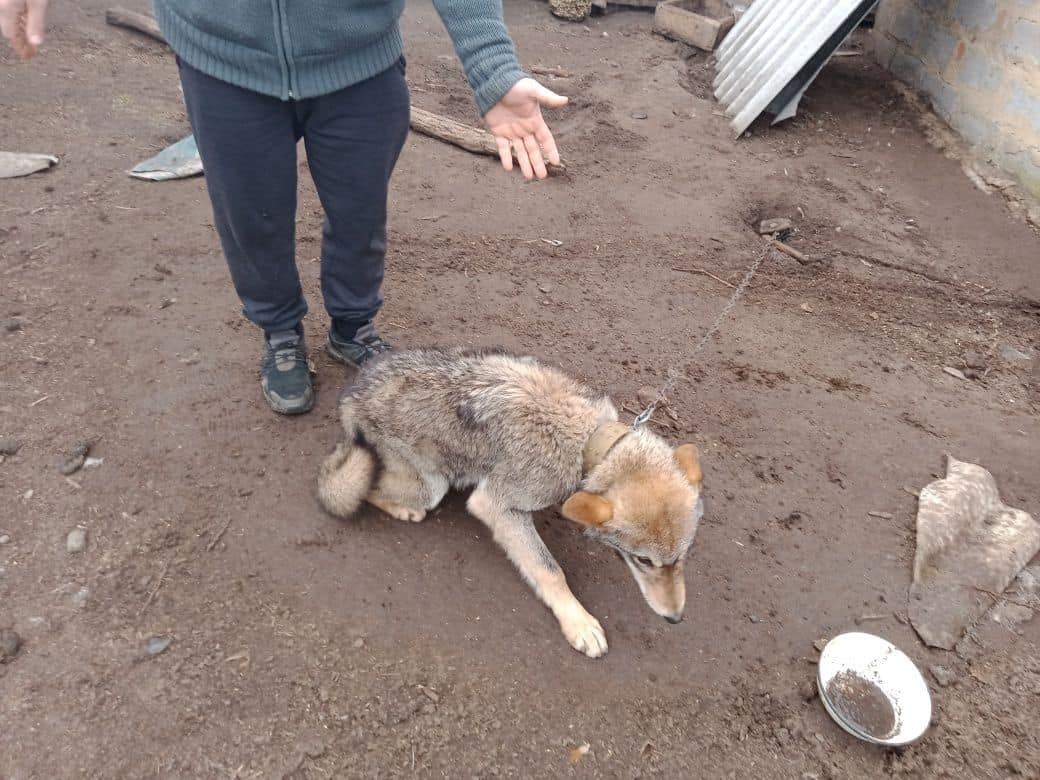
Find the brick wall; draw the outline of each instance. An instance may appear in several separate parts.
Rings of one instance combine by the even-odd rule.
[[[929,96],[935,111],[985,157],[1017,177],[1027,189],[1040,197],[1040,0],[880,0],[874,32],[875,51],[880,62],[902,80]]]

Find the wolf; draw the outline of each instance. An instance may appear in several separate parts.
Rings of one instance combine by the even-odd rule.
[[[596,659],[608,650],[604,629],[571,592],[562,570],[536,531],[531,513],[561,503],[561,516],[583,527],[587,535],[615,550],[628,566],[650,608],[673,624],[682,620],[685,603],[684,563],[703,513],[701,464],[695,444],[674,447],[644,426],[636,429],[620,422],[613,402],[562,372],[530,358],[496,350],[424,349],[389,353],[367,364],[341,398],[339,412],[345,437],[321,466],[318,481],[318,499],[331,514],[348,519],[365,501],[400,521],[420,522],[453,489],[473,489],[465,506],[486,526],[525,579],[558,620],[563,635],[574,649]]]

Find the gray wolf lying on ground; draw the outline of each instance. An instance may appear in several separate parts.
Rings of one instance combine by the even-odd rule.
[[[557,618],[565,638],[577,650],[595,658],[608,651],[604,630],[572,593],[562,571],[536,531],[531,513],[562,502],[561,515],[584,527],[588,535],[614,549],[627,564],[652,610],[674,623],[681,621],[685,602],[684,562],[703,512],[699,455],[690,443],[675,449],[647,428],[633,429],[621,423],[613,403],[564,374],[533,359],[498,352],[431,349],[391,353],[365,366],[341,400],[340,412],[346,438],[324,462],[319,475],[319,499],[331,514],[345,518],[354,514],[364,500],[399,520],[418,522],[442,501],[449,488],[474,488],[466,508],[484,523],[530,585]]]

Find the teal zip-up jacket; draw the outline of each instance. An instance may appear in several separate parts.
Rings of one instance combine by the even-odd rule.
[[[184,62],[210,76],[250,90],[287,100],[313,97],[329,93],[363,81],[391,67],[403,55],[399,22],[405,0],[155,0],[156,18],[171,47]],[[501,0],[433,0],[451,37],[483,116],[523,75],[503,19]]]

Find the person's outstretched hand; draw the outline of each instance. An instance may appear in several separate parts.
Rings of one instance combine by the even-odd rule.
[[[568,99],[552,92],[533,79],[525,78],[516,83],[484,117],[489,129],[496,139],[502,165],[508,171],[513,170],[513,156],[515,155],[525,178],[529,180],[535,177],[543,180],[547,175],[545,161],[559,165],[560,158],[552,135],[542,116],[541,108],[559,108],[565,106]]]
[[[0,30],[20,58],[28,59],[35,55],[44,38],[46,13],[48,0],[0,0]]]

